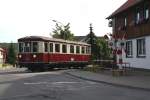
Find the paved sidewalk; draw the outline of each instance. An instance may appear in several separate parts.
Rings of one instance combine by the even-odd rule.
[[[27,69],[25,68],[17,68],[12,66],[9,66],[5,67],[0,67],[0,74],[9,73],[19,72],[23,72]]]
[[[112,85],[126,87],[130,88],[139,89],[150,91],[150,75],[137,75],[133,74],[135,75],[125,76],[118,76],[116,77],[109,74],[95,73],[87,71],[75,70],[70,70],[66,72],[67,74],[83,79],[91,81],[103,83]]]

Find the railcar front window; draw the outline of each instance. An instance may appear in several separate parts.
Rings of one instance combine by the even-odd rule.
[[[25,42],[24,51],[25,52],[30,52],[31,51],[30,47],[31,49],[31,43],[29,42]]]
[[[33,50],[31,51],[35,52],[38,52],[38,43],[37,42],[33,42]]]
[[[19,52],[23,52],[23,43],[19,43]]]

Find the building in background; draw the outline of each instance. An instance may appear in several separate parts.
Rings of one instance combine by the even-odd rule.
[[[122,48],[120,53],[122,58],[122,62],[128,62],[130,63],[132,67],[139,68],[150,69],[150,1],[148,0],[128,0],[120,7],[107,18],[110,22],[109,21],[109,26],[112,27],[113,31],[113,37],[115,41],[115,45],[116,51],[124,45],[125,47],[123,50]],[[123,44],[119,41],[121,40],[125,37],[123,36],[126,36],[125,44]],[[116,61],[119,62],[120,60],[120,55],[117,55],[116,58],[117,58]]]
[[[6,53],[4,49],[0,48],[0,66],[1,68],[2,64],[4,64],[6,60]]]

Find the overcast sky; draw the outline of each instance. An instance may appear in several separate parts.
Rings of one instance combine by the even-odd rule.
[[[107,17],[115,10],[127,0],[0,0],[0,42],[12,42],[10,41],[17,42],[18,38],[31,35],[50,36],[49,34],[52,32],[52,28],[54,28],[55,24],[52,20],[56,20],[64,24],[64,25],[70,22],[71,30],[74,34],[75,35],[85,35],[89,33],[89,24],[91,23],[93,24],[94,32],[97,36],[102,36],[107,33],[111,32],[111,28],[108,27],[108,22],[105,18]]]

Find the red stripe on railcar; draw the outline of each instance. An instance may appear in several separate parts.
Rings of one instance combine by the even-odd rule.
[[[29,53],[26,53],[22,54],[18,54],[21,55],[21,58],[18,58],[19,62],[46,62],[44,63],[53,62],[60,62],[75,61],[89,61],[90,59],[90,55],[84,55],[80,54],[82,55],[76,54],[57,54],[43,53],[33,53],[35,54]],[[35,55],[36,55],[36,57],[32,56]]]

